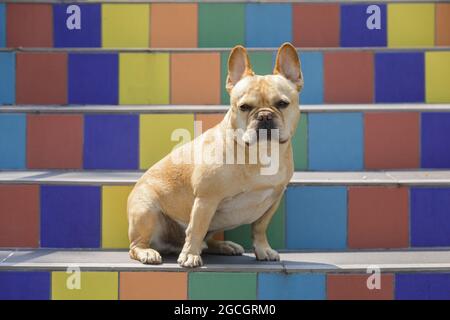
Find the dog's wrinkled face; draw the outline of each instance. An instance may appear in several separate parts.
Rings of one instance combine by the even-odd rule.
[[[278,141],[285,144],[295,132],[300,115],[298,104],[298,93],[303,85],[303,79],[300,69],[300,63],[294,47],[289,44],[284,44],[279,50],[273,75],[255,75],[251,69],[250,62],[245,49],[239,46],[234,48],[229,59],[229,73],[227,81],[227,88],[229,92],[232,111],[231,123],[234,129],[244,129],[243,141],[250,144],[258,140],[264,129],[268,139],[275,139],[271,135],[271,129],[278,129]]]

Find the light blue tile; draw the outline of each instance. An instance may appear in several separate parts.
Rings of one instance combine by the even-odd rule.
[[[0,169],[24,169],[25,167],[26,134],[26,116],[21,114],[0,114]]]
[[[363,117],[362,113],[330,113],[328,114],[310,114],[308,120],[308,131],[309,169],[314,170],[338,170],[342,171],[349,170],[363,170]]]
[[[347,236],[347,191],[345,187],[314,187],[300,186],[298,187],[289,187],[286,193],[286,227],[287,249],[345,249]]]
[[[258,299],[263,300],[324,300],[326,297],[326,278],[324,274],[294,274],[272,273],[259,273],[258,278]]]
[[[15,104],[15,54],[11,52],[4,52],[0,54],[0,104]]]
[[[0,3],[0,47],[5,47],[6,45],[6,12],[5,5],[4,3]]]
[[[323,54],[319,52],[308,52],[306,53],[300,53],[300,57],[302,70],[304,78],[305,84],[300,94],[300,104],[322,104],[323,102],[323,58]]]

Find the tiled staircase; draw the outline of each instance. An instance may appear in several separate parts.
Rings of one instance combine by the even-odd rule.
[[[158,3],[12,3],[0,3],[0,248],[0,299],[20,298],[37,299],[205,299],[392,299],[429,298],[450,299],[450,3],[380,3],[367,14],[370,3],[241,3],[182,2]],[[178,144],[169,138],[175,128],[185,128],[193,137],[220,121],[229,104],[224,85],[229,49],[238,43],[247,46],[256,73],[271,73],[277,45],[290,40],[299,50],[306,87],[300,96],[302,116],[293,142],[295,173],[268,231],[270,244],[282,253],[280,262],[256,262],[251,251],[250,226],[243,226],[218,236],[238,242],[249,251],[242,257],[205,256],[206,266],[191,271],[176,266],[175,257],[163,257],[164,264],[150,267],[128,259],[126,198],[138,176]],[[82,272],[81,290],[67,288],[66,281],[78,266]],[[371,270],[381,270],[381,288],[370,289],[367,285]],[[365,23],[372,12],[380,14],[380,29],[369,29]],[[82,14],[77,30],[77,12]]]

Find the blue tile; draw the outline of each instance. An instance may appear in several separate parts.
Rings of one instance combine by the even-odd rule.
[[[436,273],[415,273],[411,274],[396,274],[395,283],[395,299],[400,300],[450,300],[450,273],[444,273],[440,274]]]
[[[6,45],[6,8],[4,3],[0,3],[0,47],[5,47]]]
[[[411,227],[411,246],[416,247],[450,246],[450,217],[449,213],[450,203],[450,188],[412,188],[410,192],[410,202],[411,207],[410,211]]]
[[[118,104],[118,54],[69,54],[68,81],[68,96],[69,104]]]
[[[138,115],[85,115],[84,130],[84,169],[138,169],[139,118]]]
[[[445,169],[450,168],[450,113],[422,113],[421,120],[421,164],[422,168],[436,168]]]
[[[388,103],[403,102],[424,102],[425,91],[424,68],[424,57],[423,53],[409,52],[411,53],[375,53],[375,96],[376,102]]]
[[[8,104],[10,105],[15,103],[15,53],[9,52],[0,53],[0,104]]]
[[[54,44],[55,47],[101,47],[101,4],[55,4],[53,7]],[[80,28],[73,27],[75,23],[74,14],[79,12],[80,16]]]
[[[26,116],[22,114],[0,114],[0,169],[25,169],[26,140]]]
[[[370,47],[377,46],[382,47],[387,45],[386,10],[386,5],[382,4],[373,5],[369,4],[341,4],[341,29],[340,31],[341,47]],[[377,13],[379,12],[380,29],[372,28],[374,29],[369,29],[368,24],[368,19],[374,15],[372,8],[376,6]],[[370,19],[369,21],[371,26],[374,20]],[[368,9],[371,9],[368,14]]]
[[[290,4],[246,4],[246,45],[249,47],[278,47],[283,43],[287,41],[292,41],[292,8]]]
[[[286,194],[286,225],[287,249],[346,249],[347,227],[347,191],[345,187],[289,187]]]
[[[308,148],[309,152],[308,157],[309,169],[314,170],[363,170],[363,115],[360,113],[336,113],[322,114],[314,113],[309,115],[308,120]]]
[[[263,300],[324,300],[326,297],[326,292],[325,285],[326,279],[324,274],[295,274],[273,273],[258,273],[258,299]]]
[[[323,54],[319,52],[308,52],[306,53],[300,53],[302,71],[305,81],[305,85],[300,94],[300,104],[323,104],[323,90],[324,86],[323,75]]]
[[[50,300],[50,272],[20,272],[4,271],[0,273],[0,300]]]
[[[59,186],[43,185],[41,188],[41,246],[53,248],[100,248],[100,236],[101,228],[100,224],[101,214],[101,194],[100,187],[94,186]]]

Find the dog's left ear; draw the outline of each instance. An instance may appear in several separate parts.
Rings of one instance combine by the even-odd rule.
[[[294,46],[286,41],[278,50],[273,74],[279,74],[283,76],[292,82],[296,85],[298,91],[300,91],[304,85],[303,74],[302,76],[300,61],[296,50]]]

